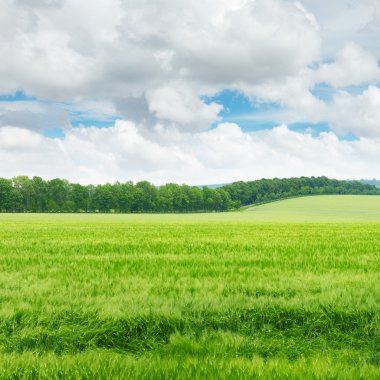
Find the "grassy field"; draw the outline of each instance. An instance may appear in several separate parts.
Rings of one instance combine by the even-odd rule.
[[[271,379],[379,379],[380,372],[380,197],[346,196],[322,196],[296,199],[251,208],[245,211],[226,214],[162,215],[0,215],[0,379],[123,379],[127,378],[158,379],[205,379],[209,378],[232,379],[256,378]]]
[[[380,221],[380,196],[352,195],[324,195],[322,196],[313,196],[289,199],[284,201],[274,202],[259,206],[250,208],[245,211],[253,213],[249,216],[244,213],[246,217],[252,220],[263,221],[282,221],[286,222],[293,221],[323,221],[330,222],[353,221],[367,222],[372,221]]]

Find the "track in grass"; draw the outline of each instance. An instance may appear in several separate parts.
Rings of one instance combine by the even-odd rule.
[[[309,197],[265,205],[241,213],[180,215],[0,215],[0,378],[113,378],[253,378],[350,378],[375,379],[380,377],[380,222],[337,223],[335,211],[332,223],[321,223],[320,216],[313,222],[272,223],[267,216],[259,218],[260,209],[270,206],[276,208],[286,205],[284,216],[289,217],[289,202],[320,201],[319,206],[312,209],[319,216],[324,202],[332,197]],[[363,208],[364,201],[375,202],[376,198],[354,197],[358,209]],[[308,208],[303,206],[301,220]]]

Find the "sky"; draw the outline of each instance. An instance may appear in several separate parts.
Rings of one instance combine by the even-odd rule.
[[[40,176],[46,179],[58,177],[85,184],[133,180],[148,180],[157,185],[166,183],[211,184],[265,178],[321,175],[341,179],[380,178],[380,0],[197,0],[0,0],[0,177],[10,178],[17,175]]]

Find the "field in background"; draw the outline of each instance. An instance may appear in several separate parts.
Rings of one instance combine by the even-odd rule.
[[[241,210],[230,212],[194,213],[138,214],[68,214],[64,213],[60,214],[0,214],[0,221],[18,221],[28,223],[29,219],[33,224],[58,223],[69,221],[73,223],[104,223],[127,222],[140,223],[151,222],[155,223],[168,222],[196,223],[211,222],[253,222],[257,223],[270,222],[380,222],[380,196],[370,195],[321,195],[293,198],[250,207],[245,206]]]
[[[159,215],[0,215],[0,378],[152,378],[238,378],[331,378],[375,379],[380,377],[380,223],[367,221],[380,221],[380,198],[357,196],[322,196],[287,200],[227,214]]]
[[[252,212],[252,215],[243,215],[248,219],[258,221],[285,221],[283,222],[296,221],[327,222],[358,221],[380,221],[380,196],[356,195],[324,195],[320,196],[314,196],[294,198],[282,201],[272,202],[264,205],[252,207],[243,212]]]

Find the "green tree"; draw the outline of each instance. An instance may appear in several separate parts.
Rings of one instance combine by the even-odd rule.
[[[11,181],[6,179],[0,178],[0,211],[2,212],[6,212],[13,211],[12,199],[11,197],[13,189],[12,187],[12,183]]]

